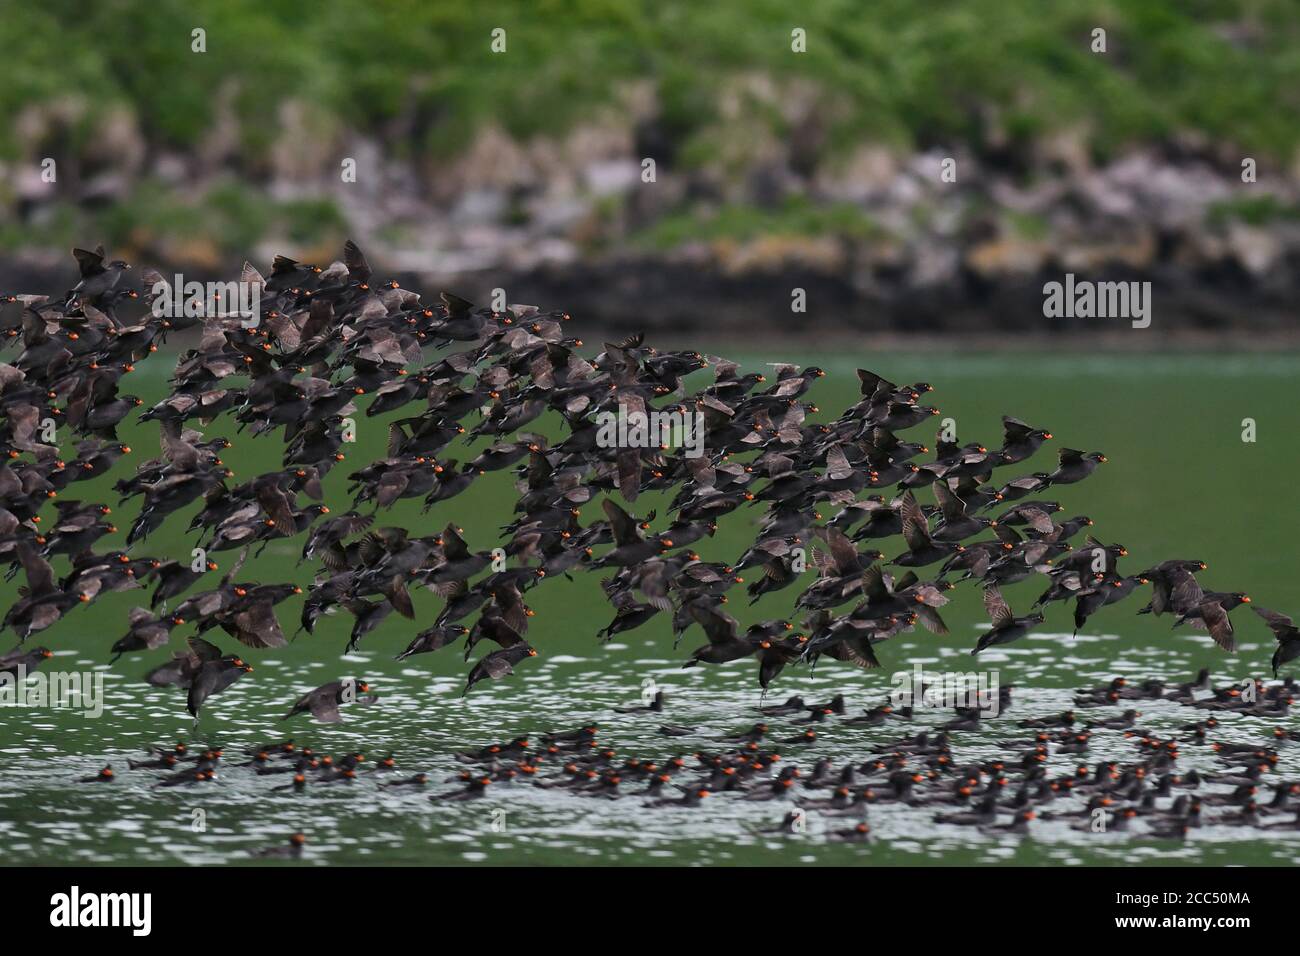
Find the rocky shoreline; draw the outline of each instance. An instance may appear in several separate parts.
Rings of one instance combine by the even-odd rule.
[[[308,154],[351,152],[371,173],[347,184],[330,165],[301,158],[270,167],[265,177],[243,187],[253,203],[322,202],[336,211],[336,225],[309,230],[311,242],[289,242],[272,220],[251,253],[259,262],[287,246],[303,261],[329,262],[343,233],[355,236],[400,278],[422,287],[448,288],[478,302],[503,288],[508,301],[563,306],[598,328],[668,332],[703,326],[721,336],[848,335],[869,331],[919,335],[1093,335],[1125,332],[1123,320],[1047,318],[1043,286],[1070,273],[1095,281],[1151,282],[1153,325],[1143,336],[1300,340],[1300,171],[1239,155],[1241,150],[1192,140],[1138,148],[1102,163],[1089,154],[1083,135],[1040,141],[1015,165],[995,150],[904,152],[866,144],[838,158],[805,163],[798,138],[766,144],[738,178],[710,165],[677,166],[664,159],[648,182],[638,153],[655,151],[653,137],[613,127],[575,131],[559,141],[521,144],[488,129],[459,156],[431,168],[385,156],[375,143],[352,143]],[[81,236],[82,244],[105,241],[119,253],[204,279],[233,276],[251,246],[228,250],[215,230],[173,234],[160,198],[114,236]],[[155,168],[169,170],[169,195],[185,194],[197,208],[227,185],[219,172],[188,169],[175,157],[154,157],[109,184],[122,203]],[[0,254],[0,293],[48,287],[66,272],[66,250],[47,243]],[[58,200],[31,179],[21,197],[22,219],[39,224]],[[791,308],[797,290],[803,290],[804,311]],[[108,201],[102,176],[94,199]]]

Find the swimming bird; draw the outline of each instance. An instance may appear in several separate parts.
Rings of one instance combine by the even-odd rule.
[[[249,851],[253,857],[261,859],[298,859],[302,856],[307,840],[304,834],[299,832],[291,835],[285,845],[264,848]]]

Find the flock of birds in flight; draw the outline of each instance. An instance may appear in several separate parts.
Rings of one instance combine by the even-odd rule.
[[[1075,632],[1096,612],[1151,587],[1144,612],[1205,631],[1227,652],[1236,649],[1232,614],[1249,596],[1201,588],[1202,560],[1169,559],[1134,575],[1119,572],[1126,548],[1094,539],[1088,516],[1065,517],[1049,490],[1087,479],[1107,457],[1063,448],[1053,470],[1002,478],[1054,438],[1049,431],[1006,416],[998,449],[941,435],[934,449],[899,435],[936,417],[926,382],[900,386],[860,369],[861,399],[832,422],[816,424],[807,394],[822,370],[776,365],[773,380],[695,351],[657,352],[636,335],[586,358],[564,328],[569,316],[518,305],[497,313],[444,293],[436,307],[394,282],[376,283],[363,252],[352,242],[328,269],[277,257],[268,278],[247,264],[240,281],[261,287],[258,322],[154,310],[160,274],[142,269],[143,292],[102,251],[74,250],[82,280],[66,297],[0,295],[0,334],[18,355],[0,366],[0,561],[27,580],[1,622],[20,642],[0,659],[0,673],[32,672],[53,655],[27,640],[108,593],[150,587],[149,608],[135,607],[111,652],[118,656],[168,647],[175,628],[195,626],[184,647],[145,675],[151,685],[183,689],[191,714],[254,668],[208,638],[218,630],[253,650],[286,645],[276,608],[302,594],[300,632],[340,609],[351,617],[349,652],[392,613],[414,619],[411,588],[424,587],[444,599],[437,617],[397,655],[400,660],[463,642],[466,661],[487,641],[464,687],[506,676],[531,656],[529,590],[582,570],[597,571],[615,616],[598,634],[607,641],[665,615],[677,643],[697,624],[706,638],[683,666],[756,659],[764,692],[787,665],[830,659],[878,668],[877,645],[918,626],[946,635],[941,611],[959,582],[980,588],[990,622],[971,654],[1018,640],[1043,622],[1046,605],[1071,602]],[[883,728],[912,718],[912,708],[885,703],[848,717],[843,698],[760,707],[761,721],[734,733],[663,723],[659,735],[715,742],[662,760],[627,757],[598,738],[598,724],[499,741],[454,756],[463,767],[434,801],[467,802],[522,783],[588,798],[639,797],[646,807],[696,809],[715,793],[746,802],[784,801],[790,812],[762,833],[802,833],[811,810],[830,842],[872,841],[868,812],[892,805],[928,809],[935,824],[1022,835],[1037,816],[1087,830],[1181,838],[1203,823],[1300,830],[1300,784],[1282,781],[1260,796],[1281,744],[1300,737],[1279,727],[1265,743],[1212,740],[1221,713],[1270,718],[1287,716],[1295,683],[1212,686],[1207,670],[1183,685],[1116,680],[1079,691],[1070,711],[1022,720],[996,760],[964,754],[955,747],[964,732],[982,729],[981,710],[964,708],[938,727],[874,743],[865,756],[796,763],[834,725]],[[255,747],[237,767],[288,792],[373,779],[383,791],[414,792],[434,780],[359,752],[330,756],[287,740]],[[374,522],[397,501],[450,502],[487,473],[514,469],[518,495],[501,550],[473,550],[454,521],[434,535]],[[159,424],[161,453],[113,485],[123,501],[141,501],[123,547],[96,551],[99,540],[116,532],[109,505],[71,500],[70,485],[107,474],[130,451],[115,431],[132,414]],[[703,455],[669,447],[605,447],[596,416],[618,410],[702,415]],[[323,504],[325,476],[345,460],[346,429],[364,396],[366,417],[401,413],[388,424],[387,456],[348,473],[353,509],[336,516]],[[161,772],[156,787],[206,785],[229,763],[224,748],[176,743],[130,763],[131,770]],[[226,415],[264,442],[282,433],[283,468],[237,483],[222,457],[231,442],[199,433]],[[196,327],[199,344],[179,355],[168,396],[148,408],[122,384],[171,334]],[[293,537],[319,570],[310,586],[242,580],[239,572],[250,552]],[[731,564],[704,560],[691,548],[739,508],[764,508],[753,544]],[[375,700],[367,682],[347,677],[301,695],[284,716],[336,722],[344,704]],[[1171,736],[1141,727],[1137,708],[1088,721],[1082,709],[1163,700],[1210,712]],[[802,626],[777,617],[744,628],[726,609],[729,592],[742,583],[751,604],[792,586]],[[141,556],[150,536],[197,504],[187,530],[198,535],[202,561]],[[1300,632],[1288,616],[1251,604],[1277,639],[1272,672],[1300,656]],[[1090,743],[1117,733],[1137,746],[1137,760],[1086,763]],[[1000,589],[1039,576],[1045,588],[1026,614],[1015,614]],[[643,490],[669,494],[667,527],[630,510]],[[1214,769],[1180,769],[1180,747],[1211,747]],[[256,856],[301,857],[308,837],[298,833]],[[46,425],[79,437],[75,458],[64,460]],[[465,462],[448,450],[465,435],[488,445]],[[624,711],[662,719],[664,695]],[[564,424],[558,440],[533,430],[548,413]],[[1049,771],[1048,755],[1073,757],[1072,772]],[[709,367],[713,382],[691,391],[686,377]],[[239,554],[213,588],[220,552]],[[603,517],[583,524],[583,508],[598,497]],[[112,783],[111,764],[82,782]],[[999,713],[1010,708],[1012,687],[999,688]]]
[[[302,536],[302,557],[321,567],[303,599],[299,630],[311,632],[322,615],[342,610],[352,617],[350,651],[392,613],[414,618],[410,589],[422,585],[445,601],[433,624],[415,635],[399,659],[463,643],[466,661],[484,640],[493,646],[470,668],[465,688],[507,675],[530,657],[528,590],[580,570],[598,570],[615,617],[599,634],[606,640],[666,615],[677,642],[696,624],[707,638],[684,666],[756,658],[764,691],[787,665],[829,659],[878,668],[877,645],[917,626],[947,634],[940,610],[959,581],[981,587],[990,624],[971,653],[1020,639],[1042,622],[1047,604],[1072,601],[1076,632],[1092,614],[1150,585],[1145,612],[1205,631],[1226,651],[1235,649],[1232,613],[1248,595],[1201,588],[1202,560],[1167,560],[1134,575],[1119,572],[1124,546],[1077,536],[1093,524],[1042,495],[1085,479],[1108,459],[1100,453],[1061,448],[1055,469],[1003,479],[1053,437],[1048,430],[1005,416],[1000,448],[941,437],[934,449],[899,436],[939,414],[921,401],[930,384],[898,385],[860,369],[861,399],[832,422],[813,424],[807,394],[822,370],[779,364],[773,380],[695,351],[657,351],[636,334],[587,358],[565,328],[569,315],[521,305],[494,312],[445,293],[435,307],[393,281],[377,283],[362,250],[348,241],[342,261],[325,268],[277,256],[268,277],[246,264],[240,281],[261,287],[258,321],[154,313],[158,273],[142,269],[143,293],[132,284],[130,265],[98,251],[74,250],[82,280],[66,297],[3,295],[0,335],[18,355],[0,366],[0,558],[27,581],[0,624],[17,632],[19,646],[0,657],[0,671],[33,670],[51,655],[24,642],[107,593],[152,586],[151,606],[133,608],[114,654],[161,649],[181,625],[197,627],[185,648],[147,674],[150,684],[183,688],[191,714],[253,667],[203,636],[219,629],[250,649],[286,644],[275,608],[305,590],[296,584],[241,581],[239,571],[251,549]],[[488,472],[515,469],[518,494],[502,550],[472,550],[454,521],[434,535],[374,523],[377,515],[403,498],[448,503]],[[123,548],[95,551],[98,540],[115,532],[108,505],[69,499],[72,484],[107,473],[130,450],[115,429],[132,414],[159,424],[161,452],[113,485],[124,501],[141,500]],[[683,449],[603,447],[596,415],[621,409],[703,415],[703,455],[689,458]],[[365,397],[365,417],[401,412],[388,426],[387,457],[350,471],[353,510],[334,517],[323,503],[325,476],[344,461],[345,425]],[[283,468],[237,483],[221,456],[231,442],[199,433],[226,415],[263,442],[282,432]],[[179,355],[167,396],[150,407],[121,388],[169,335],[198,327],[198,344]],[[240,552],[214,588],[215,563],[141,556],[150,535],[198,502],[189,524],[207,554]],[[692,548],[734,510],[763,506],[754,543],[732,563],[703,560]],[[796,584],[803,628],[776,617],[743,628],[724,606],[746,571],[750,604]],[[1252,604],[1276,637],[1273,671],[1300,655],[1300,629],[1285,615]],[[333,721],[358,685],[338,680],[306,695],[294,708]],[[1016,615],[999,589],[1038,575],[1046,586],[1028,614]],[[672,493],[666,529],[629,511],[642,491]],[[70,461],[48,437],[49,419],[80,440]],[[489,444],[463,463],[446,453],[463,435]],[[550,412],[565,426],[557,441],[527,430]],[[692,392],[686,377],[711,366],[713,382]],[[583,524],[582,508],[600,495],[603,517]],[[874,546],[900,534],[904,545],[889,555]],[[51,562],[69,562],[61,578]]]

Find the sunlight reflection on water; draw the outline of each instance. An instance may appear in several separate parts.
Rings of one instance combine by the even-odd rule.
[[[106,717],[94,722],[66,712],[0,710],[0,723],[9,739],[0,773],[0,831],[9,864],[59,859],[89,863],[248,863],[248,849],[280,842],[301,829],[311,840],[304,862],[431,863],[604,861],[634,863],[808,862],[957,863],[1249,862],[1300,863],[1297,833],[1269,834],[1233,826],[1204,826],[1183,845],[1143,837],[1142,823],[1131,834],[1078,832],[1061,820],[1035,820],[1031,839],[987,835],[971,828],[933,823],[934,806],[876,805],[869,813],[874,842],[860,846],[829,843],[826,831],[851,826],[854,819],[809,812],[808,832],[800,836],[758,833],[778,822],[789,805],[720,794],[696,808],[647,808],[634,782],[619,800],[603,800],[522,784],[494,784],[481,801],[435,802],[427,797],[459,787],[444,781],[464,768],[449,754],[521,734],[566,729],[596,720],[601,742],[625,757],[655,758],[727,748],[717,737],[752,725],[759,698],[751,665],[684,670],[673,660],[642,658],[608,645],[587,656],[558,655],[461,700],[459,684],[406,667],[383,678],[379,705],[347,709],[344,725],[276,724],[288,692],[284,684],[248,679],[214,700],[200,735],[191,735],[180,695],[123,680],[109,684]],[[1130,648],[1109,664],[1075,652],[1048,659],[1014,646],[980,659],[1005,685],[1043,677],[1048,684],[1099,684],[1117,672],[1189,680],[1192,665],[1179,650]],[[288,776],[261,777],[242,766],[246,748],[289,737],[320,752],[365,751],[372,760],[394,752],[398,769],[385,774],[365,769],[353,784],[310,784],[304,794],[270,792]],[[782,746],[783,762],[807,768],[820,756],[862,762],[873,746],[949,720],[952,712],[933,710],[882,726],[849,726],[836,717],[819,724],[816,744]],[[954,734],[958,762],[1010,758],[998,740],[1029,738],[1013,721],[1067,710],[1073,697],[1067,688],[1015,687],[1011,712],[983,730]],[[126,759],[179,737],[224,745],[227,753],[216,782],[190,787],[156,788],[161,771],[127,770]],[[852,714],[883,701],[890,671],[862,674],[829,668],[795,672],[771,696],[769,704],[798,693],[811,702],[845,692]],[[1086,757],[1053,756],[1048,766],[1053,776],[1109,758],[1132,763],[1137,751],[1119,732],[1098,732]],[[1140,701],[1141,724],[1168,736],[1205,713],[1164,701]],[[1216,738],[1258,743],[1273,726],[1264,720],[1228,715]],[[638,702],[647,675],[669,694],[662,714],[615,714],[610,708]],[[1209,748],[1185,743],[1179,769],[1222,770]],[[379,782],[427,770],[436,783],[411,792],[378,789]],[[1300,746],[1284,750],[1273,780],[1300,777]],[[73,784],[109,760],[119,773],[113,784]],[[796,718],[769,718],[772,740],[782,740],[804,729]],[[656,729],[665,722],[698,727],[690,737],[665,738]],[[900,658],[926,659],[921,644],[899,641]],[[1122,707],[1078,711],[1083,720],[1115,715]],[[1083,800],[1071,796],[1050,808],[1078,809]],[[206,816],[206,831],[192,829],[196,809]],[[504,831],[492,829],[497,810],[504,811]],[[1076,651],[1111,635],[1075,641]],[[362,666],[374,658],[363,651],[351,656]],[[1063,644],[1067,635],[1036,635]],[[257,671],[275,670],[269,659]]]

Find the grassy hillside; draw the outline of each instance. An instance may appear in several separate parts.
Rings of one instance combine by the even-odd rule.
[[[97,175],[124,180],[75,211],[60,186],[60,202],[17,228],[0,230],[0,247],[62,246],[88,228],[117,244],[164,232],[185,258],[186,223],[202,224],[203,242],[241,251],[271,229],[304,243],[339,223],[334,203],[287,201],[267,184],[293,182],[282,154],[317,155],[363,135],[436,188],[443,164],[463,155],[489,127],[523,148],[602,121],[634,139],[634,156],[654,156],[662,169],[706,170],[725,197],[741,188],[740,207],[707,228],[743,237],[756,229],[858,235],[872,227],[858,212],[781,207],[755,214],[745,208],[777,142],[784,145],[799,176],[831,168],[868,142],[906,151],[962,150],[1009,170],[1042,168],[1042,146],[1064,131],[1098,162],[1136,144],[1184,143],[1289,164],[1296,146],[1300,56],[1294,5],[1287,0],[1156,0],[1083,6],[1060,0],[979,0],[939,6],[892,0],[863,5],[837,0],[706,5],[628,0],[557,2],[309,4],[255,0],[84,4],[56,0],[9,10],[0,25],[8,66],[0,98],[0,157],[26,169],[50,155],[60,160],[62,182],[94,183]],[[647,233],[649,244],[675,243],[700,225],[687,214]],[[162,156],[178,157],[187,170],[171,181],[157,167]],[[1107,53],[1091,52],[1091,30],[1107,30]],[[806,53],[791,52],[791,31],[806,30]],[[206,30],[206,53],[191,52],[191,32]],[[220,171],[238,186],[217,190],[208,179]],[[505,29],[505,53],[489,48],[496,28]]]

